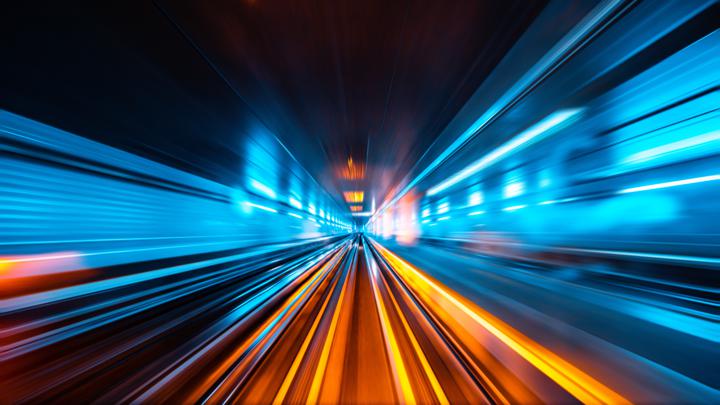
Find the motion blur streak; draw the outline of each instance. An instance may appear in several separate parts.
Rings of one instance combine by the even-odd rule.
[[[378,246],[383,257],[390,262],[394,269],[417,291],[421,291],[426,302],[432,300],[446,311],[450,313],[455,313],[459,310],[463,312],[479,325],[487,330],[525,359],[537,367],[544,373],[584,403],[628,403],[627,400],[557,356],[526,337],[489,313],[476,306],[472,309],[466,304],[459,300],[463,299],[429,279],[404,261],[382,247]],[[458,324],[468,324],[462,321]]]
[[[632,404],[720,403],[720,1],[708,0],[325,1],[154,0],[141,2],[93,2],[78,8],[59,2],[6,4],[0,17],[0,84],[0,404],[150,403],[183,404]]]

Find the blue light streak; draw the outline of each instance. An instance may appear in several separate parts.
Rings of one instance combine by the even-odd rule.
[[[645,162],[665,155],[679,153],[689,149],[694,148],[714,142],[720,141],[720,130],[716,130],[711,132],[670,143],[642,151],[631,155],[624,159],[624,163],[629,164]]]
[[[516,136],[512,139],[452,176],[431,188],[427,192],[427,196],[433,196],[455,185],[506,157],[527,147],[543,139],[551,133],[551,130],[556,128],[582,112],[582,108],[575,108],[555,112]]]

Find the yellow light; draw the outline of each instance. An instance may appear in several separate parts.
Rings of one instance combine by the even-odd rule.
[[[364,208],[360,205],[351,205],[350,208],[351,211],[354,212],[358,212],[362,211],[362,208]]]
[[[364,192],[362,191],[345,191],[347,192],[343,192],[344,197],[347,203],[362,203],[364,200]]]

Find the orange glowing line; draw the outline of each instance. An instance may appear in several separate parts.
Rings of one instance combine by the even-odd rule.
[[[357,212],[362,211],[363,207],[359,205],[352,205],[351,204],[350,209],[353,212]]]
[[[341,308],[343,303],[349,278],[346,274],[346,276],[342,286],[340,294],[331,322],[323,347],[320,358],[316,367],[316,371],[313,378],[311,387],[308,395],[307,402],[313,404],[318,403],[318,399],[324,376],[329,358],[330,349],[333,341],[339,317],[340,312],[337,308]]]
[[[330,301],[332,294],[328,294],[308,333],[288,372],[284,380],[273,401],[274,404],[282,404],[296,375],[301,363],[314,336],[316,331]]]
[[[373,276],[372,288],[375,301],[380,316],[382,329],[386,337],[385,342],[388,350],[392,357],[391,365],[394,372],[396,382],[403,396],[403,403],[410,404],[415,404],[416,402],[406,369],[400,351],[395,335],[391,326],[387,311],[380,297],[378,289],[376,277]]]
[[[450,404],[440,384],[430,366],[424,353],[417,340],[400,307],[395,298],[392,294],[389,294],[393,306],[401,321],[421,364],[439,403],[443,405]],[[388,291],[387,285],[384,281],[383,283]]]
[[[286,299],[284,304],[279,308],[258,328],[229,356],[225,358],[222,364],[217,367],[214,372],[210,374],[198,388],[194,390],[189,402],[195,402],[201,398],[210,387],[214,383],[222,376],[231,365],[235,363],[258,337],[280,317],[283,312],[288,309],[284,318],[291,315],[293,309],[299,306],[301,300],[294,301],[300,296],[304,297],[312,292],[311,286],[318,283],[322,276],[327,273],[327,269],[333,264],[337,262],[336,260],[330,260],[322,265],[315,275],[301,285],[291,296]],[[270,336],[274,330],[280,327],[281,322],[277,322],[275,326],[267,335]],[[342,254],[339,251],[332,254],[335,258]]]
[[[583,403],[592,404],[599,403],[630,404],[631,402],[552,352],[478,306],[465,300],[456,293],[425,276],[422,272],[378,244],[374,243],[385,259],[392,264],[395,269],[401,271],[405,278],[414,281],[416,285],[421,283],[438,293],[530,363]]]

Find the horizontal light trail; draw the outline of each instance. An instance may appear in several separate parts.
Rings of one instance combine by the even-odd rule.
[[[617,192],[620,194],[625,194],[632,193],[655,190],[684,186],[707,182],[718,181],[720,180],[720,174],[718,175],[714,175],[704,176],[680,180],[659,183],[636,187],[627,188]]]
[[[272,199],[273,199],[277,198],[277,194],[273,189],[266,185],[254,179],[250,179],[250,186],[255,190]]]
[[[429,196],[435,195],[449,188],[474,175],[497,162],[543,139],[554,129],[582,112],[580,108],[562,110],[552,114],[542,120],[514,137],[510,140],[450,177],[429,189],[426,194]]]
[[[623,162],[627,164],[642,163],[670,153],[676,153],[710,143],[720,141],[720,130],[716,130],[701,135],[697,135],[683,140],[673,142],[635,153],[623,159]]]

